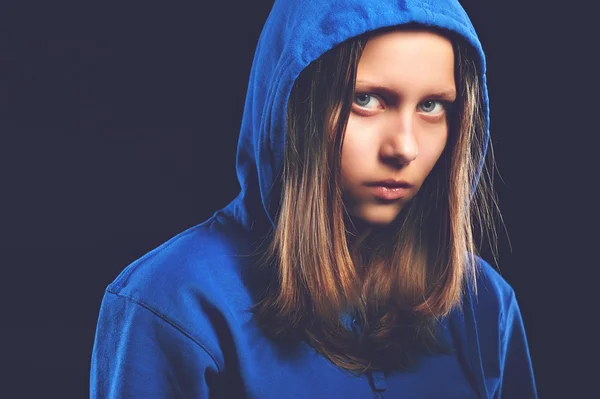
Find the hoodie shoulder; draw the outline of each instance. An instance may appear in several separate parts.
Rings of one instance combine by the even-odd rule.
[[[215,283],[221,285],[227,281],[235,282],[239,264],[244,257],[238,242],[241,237],[236,237],[237,231],[230,226],[224,224],[216,214],[209,219],[178,234],[133,262],[124,269],[106,289],[117,294],[131,296],[141,300],[149,300],[157,295],[157,289],[164,295],[168,295],[176,289],[188,285],[198,285],[208,288]]]
[[[483,352],[500,346],[504,338],[507,321],[507,317],[516,303],[515,293],[512,287],[501,274],[486,261],[478,257],[477,287],[476,292],[471,291],[465,305],[465,313],[472,313],[473,321],[473,326],[477,331],[477,335],[482,347]],[[494,358],[498,360],[499,353],[494,352],[483,356],[484,363]]]
[[[501,315],[506,307],[512,301],[515,294],[512,287],[501,274],[486,261],[477,256],[478,265],[477,276],[477,293],[474,298],[474,304],[476,308],[478,304],[485,306],[496,306]]]
[[[105,290],[110,293],[134,302],[173,324],[198,341],[204,342],[217,353],[219,329],[224,320],[240,320],[245,317],[250,317],[249,309],[252,305],[252,297],[244,278],[244,269],[251,259],[244,251],[244,237],[235,227],[225,222],[216,214],[206,221],[180,233],[127,266]]]
[[[523,322],[514,290],[499,272],[483,259],[477,258],[478,263],[477,284],[477,292],[470,291],[464,298],[462,311],[455,314],[453,327],[458,346],[463,355],[481,394],[486,397],[537,397],[534,376]]]

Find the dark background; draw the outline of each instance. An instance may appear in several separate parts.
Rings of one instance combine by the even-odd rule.
[[[179,232],[206,219],[235,196],[238,189],[235,173],[235,150],[253,52],[272,1],[177,4],[121,4],[3,3],[0,31],[1,136],[0,147],[0,264],[2,272],[0,295],[0,397],[87,398],[90,357],[102,291],[126,265]],[[496,186],[508,236],[500,226],[500,270],[517,293],[527,331],[540,397],[583,397],[594,370],[591,342],[594,338],[591,282],[597,277],[598,260],[590,256],[598,234],[592,230],[590,197],[584,190],[597,181],[593,155],[584,157],[597,135],[597,91],[588,80],[592,70],[584,56],[593,50],[593,32],[581,19],[587,10],[547,5],[543,2],[462,1],[478,31],[487,55],[493,141],[498,167]]]

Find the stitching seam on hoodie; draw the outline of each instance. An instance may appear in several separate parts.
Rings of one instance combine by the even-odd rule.
[[[204,352],[210,357],[216,368],[219,374],[221,374],[221,368],[218,364],[215,358],[207,348],[200,342],[176,323],[172,321],[158,311],[141,301],[126,295],[121,294],[106,290],[111,294],[124,299],[141,307],[149,311],[166,323],[178,331],[194,343]]]

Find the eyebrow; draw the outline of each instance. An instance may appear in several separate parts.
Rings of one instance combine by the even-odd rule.
[[[435,98],[439,98],[449,100],[454,100],[456,97],[456,90],[454,89],[448,88],[440,91],[437,91],[433,92],[431,96]]]
[[[371,90],[380,92],[388,96],[395,98],[399,97],[397,92],[387,87],[377,83],[369,81],[363,80],[356,80],[356,86],[366,86]],[[434,90],[427,96],[436,99],[440,99],[449,101],[453,101],[456,97],[456,89],[448,87],[440,90]]]

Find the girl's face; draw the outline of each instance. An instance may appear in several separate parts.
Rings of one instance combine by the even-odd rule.
[[[448,135],[448,107],[456,98],[453,46],[447,38],[427,31],[392,31],[369,38],[358,65],[355,94],[342,148],[342,186],[345,204],[350,215],[372,225],[385,225],[391,223],[410,199],[414,197],[439,158],[446,144]]]

